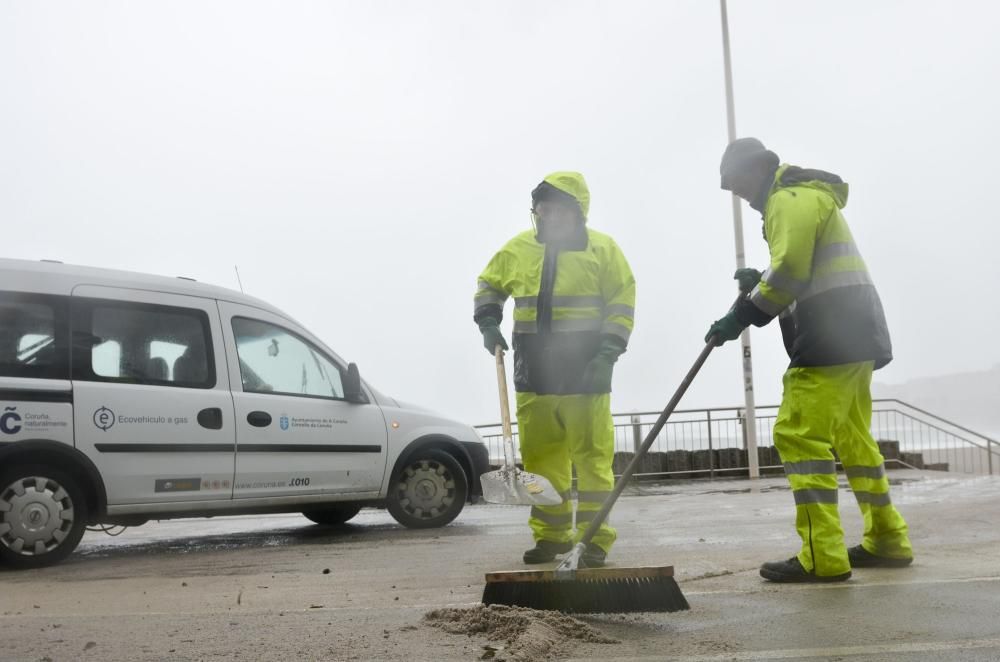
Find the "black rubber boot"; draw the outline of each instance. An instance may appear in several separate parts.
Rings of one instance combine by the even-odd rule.
[[[767,580],[780,583],[820,583],[845,581],[851,577],[851,572],[830,576],[819,576],[804,569],[796,556],[786,561],[768,562],[763,564],[760,569],[760,575]]]
[[[892,558],[875,555],[869,552],[860,545],[848,549],[848,555],[852,568],[901,568],[909,566],[912,562],[914,558]]]
[[[535,547],[524,552],[523,558],[523,562],[527,564],[534,564],[550,562],[554,560],[556,555],[568,552],[572,549],[574,543],[568,542],[558,542],[538,540]]]
[[[605,566],[607,554],[601,547],[593,543],[589,543],[581,556],[580,565],[586,568],[599,568]]]

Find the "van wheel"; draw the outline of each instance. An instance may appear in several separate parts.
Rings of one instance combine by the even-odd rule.
[[[0,563],[16,568],[25,569],[52,565],[62,560],[75,549],[83,535],[87,517],[87,506],[81,489],[73,477],[59,470],[38,466],[25,465],[4,471],[0,475]]]
[[[468,494],[468,482],[464,471],[459,463],[447,452],[437,449],[417,450],[398,471],[390,485],[387,503],[388,512],[401,524],[409,528],[432,528],[444,526],[454,520],[463,508]]]
[[[338,525],[343,524],[358,514],[363,505],[356,503],[345,503],[343,504],[335,504],[318,509],[314,509],[303,511],[302,514],[308,519],[317,524],[324,525]]]

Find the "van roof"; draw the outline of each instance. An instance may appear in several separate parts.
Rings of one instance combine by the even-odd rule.
[[[223,300],[262,309],[290,320],[290,316],[266,302],[230,289],[198,282],[188,278],[180,277],[175,278],[125,271],[64,264],[50,261],[34,261],[0,258],[0,287],[5,290],[69,296],[75,287],[82,285],[91,285],[135,289]]]

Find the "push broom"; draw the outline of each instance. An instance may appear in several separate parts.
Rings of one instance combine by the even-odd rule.
[[[672,566],[654,566],[627,568],[580,568],[581,556],[605,520],[633,474],[715,346],[713,336],[704,348],[617,482],[613,490],[589,525],[581,539],[554,570],[490,572],[485,575],[486,584],[482,600],[483,604],[515,606],[572,613],[604,613],[671,612],[690,609],[675,579]]]

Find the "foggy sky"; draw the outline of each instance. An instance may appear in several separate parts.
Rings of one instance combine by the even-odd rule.
[[[638,282],[636,332],[615,373],[614,411],[660,409],[699,351],[708,325],[725,312],[735,294],[731,199],[718,186],[718,164],[726,139],[718,2],[471,2],[5,2],[0,5],[0,213],[5,231],[2,255],[187,277],[236,289],[235,264],[249,293],[282,307],[349,360],[380,390],[476,424],[499,419],[494,371],[471,318],[476,276],[505,241],[528,226],[529,191],[551,170],[580,170],[592,189],[590,225],[615,237],[631,264]],[[786,162],[838,172],[852,187],[845,215],[883,298],[897,359],[875,377],[884,383],[999,364],[996,175],[1000,45],[994,34],[1000,11],[988,2],[812,2],[732,0],[730,8],[738,135],[757,135]],[[743,402],[738,342],[715,352],[681,407],[735,405]],[[775,404],[786,359],[776,324],[753,332],[757,401]],[[748,263],[763,269],[768,259],[757,213],[743,207]],[[510,338],[510,303],[503,330]]]

